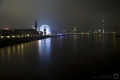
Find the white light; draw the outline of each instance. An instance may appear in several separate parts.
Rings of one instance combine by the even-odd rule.
[[[11,36],[6,36],[8,38]]]
[[[3,36],[0,37],[3,38]]]
[[[36,27],[32,26],[33,29],[36,29],[34,28]]]
[[[83,34],[83,32],[80,33]]]
[[[104,20],[103,21],[104,23]]]
[[[46,29],[46,35],[49,35],[50,33],[50,29],[48,25],[43,25],[40,27],[40,31],[44,32],[44,29]]]
[[[25,35],[29,37],[29,34]]]
[[[16,36],[11,36],[14,38]]]

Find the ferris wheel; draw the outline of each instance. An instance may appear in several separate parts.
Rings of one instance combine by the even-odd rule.
[[[44,29],[46,29],[46,33],[47,35],[50,34],[50,27],[47,25],[43,25],[40,27],[40,31],[44,32]]]

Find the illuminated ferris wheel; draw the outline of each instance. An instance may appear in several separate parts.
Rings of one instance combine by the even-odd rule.
[[[52,32],[50,32],[50,27],[47,25],[43,25],[40,27],[40,31],[44,32],[45,29],[46,31],[46,35],[48,35]]]

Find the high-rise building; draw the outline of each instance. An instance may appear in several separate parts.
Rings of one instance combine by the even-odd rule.
[[[102,21],[103,25],[103,34],[104,32],[104,20]]]

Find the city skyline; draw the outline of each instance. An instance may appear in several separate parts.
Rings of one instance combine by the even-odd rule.
[[[23,28],[23,29],[27,28],[32,28],[33,25],[34,27],[35,21],[36,19],[38,23],[38,27],[40,27],[42,25],[49,25],[52,31],[63,30],[71,30],[74,28],[72,27],[77,27],[77,30],[80,31],[87,31],[92,30],[103,29],[103,25],[102,22],[103,18],[105,20],[104,27],[105,31],[114,31],[114,27],[113,24],[116,24],[116,30],[119,31],[120,31],[120,27],[119,29],[120,23],[120,18],[119,13],[120,15],[119,6],[119,1],[117,0],[96,0],[89,0],[91,1],[83,0],[79,0],[81,1],[75,0],[58,0],[60,1],[52,0],[17,0],[19,1],[13,0],[0,0],[0,29],[4,29],[6,27],[11,28],[15,28],[19,29]]]

